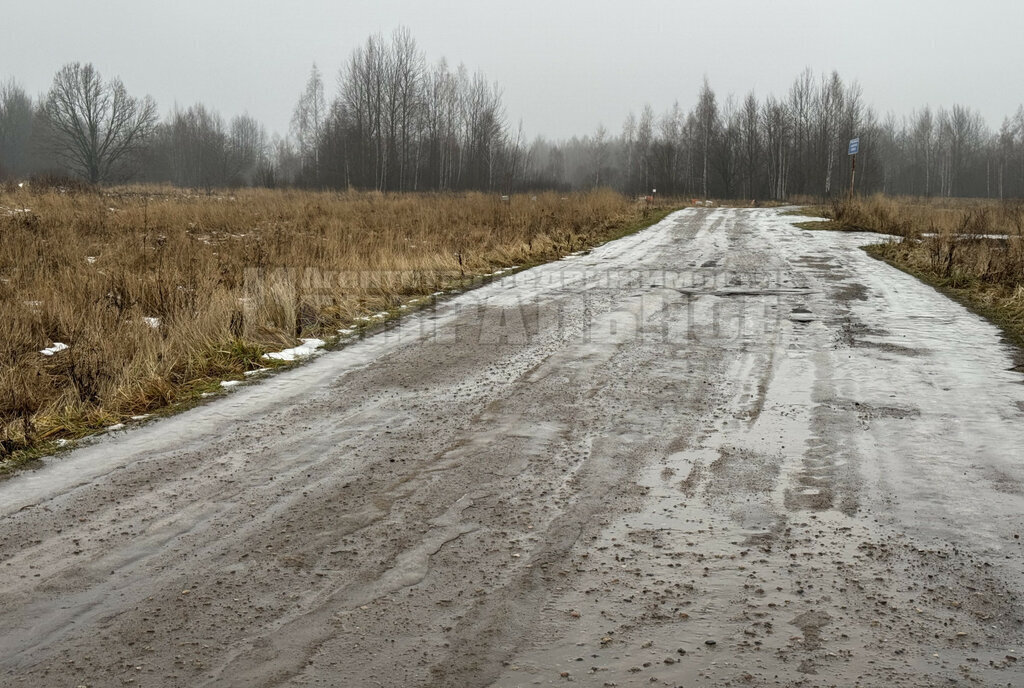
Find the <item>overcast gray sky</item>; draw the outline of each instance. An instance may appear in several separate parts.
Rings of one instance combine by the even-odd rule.
[[[606,0],[455,0],[424,2],[389,0],[4,0],[0,15],[0,81],[12,76],[33,94],[44,93],[60,65],[70,61],[93,62],[104,76],[120,76],[132,93],[154,95],[162,112],[202,101],[227,117],[247,111],[273,131],[287,133],[290,114],[314,61],[322,68],[332,96],[337,71],[352,49],[372,33],[407,26],[431,62],[445,56],[453,66],[462,62],[501,84],[510,121],[522,120],[528,134],[559,138],[592,132],[600,122],[617,133],[626,115],[649,102],[660,114],[676,100],[689,110],[706,74],[720,99],[730,93],[783,94],[801,70],[809,66],[816,72],[837,69],[846,81],[859,80],[867,101],[881,113],[905,114],[922,105],[970,104],[995,128],[1024,101],[1024,0],[845,0],[610,1]]]

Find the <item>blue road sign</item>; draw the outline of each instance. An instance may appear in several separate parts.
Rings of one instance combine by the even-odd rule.
[[[848,151],[848,155],[856,155],[859,151],[859,137],[850,140],[849,145]]]

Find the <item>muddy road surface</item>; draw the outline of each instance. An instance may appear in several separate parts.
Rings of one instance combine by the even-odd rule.
[[[1024,685],[1024,379],[995,329],[939,294],[857,249],[878,237],[798,230],[777,210],[689,209],[645,231],[587,253],[507,277],[407,318],[390,329],[170,419],[115,434],[0,484],[0,684],[14,686],[365,686]]]

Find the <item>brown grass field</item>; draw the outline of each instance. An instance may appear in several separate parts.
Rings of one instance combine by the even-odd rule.
[[[807,223],[812,228],[881,232],[895,236],[892,242],[868,247],[869,253],[926,281],[1000,326],[1011,340],[1024,346],[1024,202],[968,199],[926,199],[874,196],[840,201],[816,210],[831,220],[827,223]]]
[[[662,218],[670,207],[665,201],[652,208],[608,191],[567,195],[514,196],[506,202],[496,195],[395,195],[249,190],[202,196],[160,187],[91,191],[11,189],[0,191],[0,464],[0,471],[53,448],[56,440],[78,438],[125,419],[190,402],[225,379],[240,378],[245,371],[268,366],[263,353],[294,345],[298,337],[329,337],[340,328],[358,325],[367,314],[389,311],[443,289],[461,288],[496,269],[537,264],[621,236]],[[69,347],[49,357],[39,352],[59,341]]]

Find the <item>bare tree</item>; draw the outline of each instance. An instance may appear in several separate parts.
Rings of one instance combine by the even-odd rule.
[[[931,171],[934,153],[934,126],[932,113],[930,108],[926,106],[923,110],[913,116],[912,142],[915,167],[919,172],[919,176],[923,176],[923,187],[912,187],[915,193],[922,193],[919,189],[923,188],[923,196],[930,196],[932,191],[931,186]]]
[[[975,193],[979,193],[979,189],[968,189],[969,177],[968,173],[976,161],[986,134],[984,124],[979,115],[966,106],[954,105],[951,110],[940,109],[936,118],[937,130],[936,146],[940,157],[939,178],[941,194],[948,197]],[[984,187],[988,185],[986,180],[980,186]]]
[[[755,200],[759,198],[759,190],[757,182],[761,148],[761,128],[759,122],[759,108],[755,94],[751,92],[745,98],[740,116],[739,135],[741,139],[741,169],[745,187],[743,195]]]
[[[17,176],[27,174],[29,167],[29,145],[33,131],[34,111],[31,99],[21,87],[12,80],[0,85],[0,179],[6,174]]]
[[[180,186],[203,188],[208,191],[228,184],[229,170],[228,139],[222,118],[219,114],[198,103],[185,111],[176,110],[163,132],[169,152],[171,178],[174,183]]]
[[[356,187],[383,190],[387,172],[387,153],[384,135],[384,121],[385,82],[387,67],[387,58],[383,38],[378,35],[368,37],[365,46],[356,48],[339,77],[341,96],[346,111],[351,119],[350,125],[354,146],[350,149],[354,159],[353,170],[353,181]]]
[[[131,97],[118,78],[105,82],[93,66],[76,62],[65,65],[56,75],[45,103],[45,112],[52,128],[56,155],[70,168],[94,184],[107,180],[121,163],[142,145],[154,129],[157,119],[155,102],[149,97],[139,99]]]
[[[441,59],[425,77],[424,116],[427,153],[427,166],[425,178],[428,185],[441,189],[450,189],[456,154],[457,142],[456,133],[457,89],[456,82],[445,61]]]
[[[651,147],[654,134],[654,110],[649,104],[645,104],[637,127],[636,142],[636,161],[640,188],[646,195],[652,187],[650,172]]]
[[[771,198],[778,200],[784,199],[787,195],[788,175],[790,163],[789,155],[791,136],[791,129],[790,122],[787,116],[788,110],[785,104],[777,100],[773,96],[769,96],[762,107],[762,125],[769,166],[768,171],[768,178]]]
[[[505,144],[505,131],[504,112],[501,102],[501,93],[498,86],[489,84],[482,73],[478,73],[473,76],[472,81],[466,81],[462,91],[461,106],[461,126],[465,142],[463,147],[468,175],[464,180],[467,187],[491,190],[493,186],[495,167],[499,153],[499,148]]]
[[[392,177],[397,177],[395,186],[402,191],[411,188],[416,151],[415,141],[418,137],[421,120],[421,91],[425,76],[425,61],[408,28],[400,27],[394,31],[389,53],[387,83],[387,102],[386,117],[389,145],[389,157],[394,160]]]
[[[830,77],[824,77],[812,107],[814,112],[817,155],[819,170],[823,170],[823,196],[830,196],[832,189],[832,185],[838,151],[840,131],[843,118],[845,92],[840,78],[837,72],[833,71]]]
[[[231,121],[227,142],[229,166],[228,184],[233,185],[250,185],[255,182],[260,171],[266,164],[267,137],[263,126],[248,114],[234,117]]]
[[[599,124],[591,142],[592,168],[594,172],[594,179],[593,186],[596,188],[602,186],[602,171],[606,166],[608,155],[608,133],[603,124]]]
[[[702,195],[706,200],[708,196],[708,177],[709,159],[711,144],[719,125],[719,114],[715,95],[711,88],[707,78],[705,77],[698,101],[696,113],[699,126],[701,151],[703,160],[702,175]]]
[[[1013,124],[1015,156],[1016,160],[1015,165],[1017,172],[1017,183],[1016,194],[1020,197],[1024,197],[1024,105],[1018,107],[1016,112],[1012,119]]]
[[[712,141],[713,165],[722,184],[722,192],[725,197],[730,198],[734,195],[738,167],[740,134],[741,125],[740,118],[740,111],[733,96],[729,95],[725,100],[720,117],[720,124]]]
[[[630,112],[623,124],[622,134],[620,138],[622,143],[622,165],[624,168],[624,174],[623,179],[627,193],[635,193],[637,190],[634,169],[634,161],[636,154],[636,131],[637,127],[636,118],[634,114]]]
[[[814,193],[811,184],[811,141],[814,92],[814,82],[812,70],[807,67],[794,82],[788,94],[788,118],[792,137],[789,168],[792,190],[798,193]]]
[[[661,136],[661,143],[653,149],[658,162],[659,178],[659,186],[663,187],[665,193],[673,194],[679,191],[680,164],[681,152],[684,147],[683,137],[684,115],[677,100],[673,105],[661,118],[658,126]]]
[[[323,82],[319,69],[314,62],[304,91],[300,97],[294,111],[291,123],[292,131],[303,163],[311,168],[314,178],[319,177],[319,150],[327,113]]]

